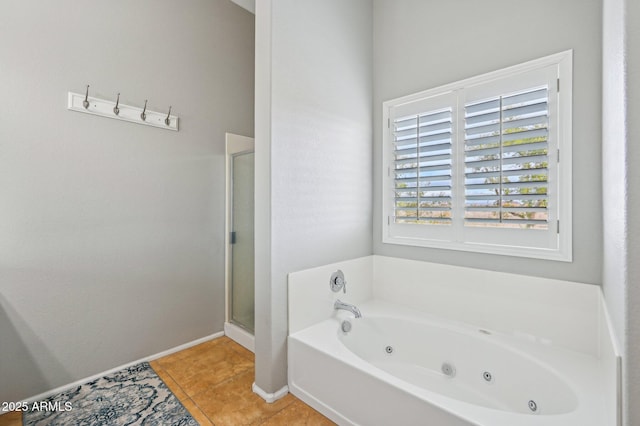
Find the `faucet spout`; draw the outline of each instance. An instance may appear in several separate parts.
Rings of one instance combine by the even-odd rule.
[[[360,310],[354,305],[343,302],[338,299],[337,299],[334,304],[334,309],[337,310],[346,310],[354,314],[355,318],[361,318],[362,316]]]

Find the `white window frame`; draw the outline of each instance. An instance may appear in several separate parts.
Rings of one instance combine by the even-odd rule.
[[[571,262],[572,260],[572,49],[542,58],[388,101],[383,103],[382,172],[383,177],[382,194],[383,207],[382,222],[382,243],[487,253]],[[464,105],[470,95],[478,99],[483,95],[473,92],[489,90],[485,95],[501,95],[514,87],[521,86],[531,75],[538,76],[542,74],[551,81],[556,80],[556,86],[549,96],[549,114],[550,120],[548,153],[549,163],[553,165],[548,181],[549,209],[548,230],[488,228],[476,228],[464,226],[464,179],[460,178],[464,173],[464,126],[458,125],[464,121]],[[441,225],[395,223],[394,214],[395,194],[393,164],[393,120],[417,105],[437,105],[442,99],[453,100],[452,179],[452,224],[445,231]],[[528,235],[534,243],[523,243],[523,235]]]

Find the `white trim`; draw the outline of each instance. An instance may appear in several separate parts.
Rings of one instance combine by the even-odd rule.
[[[570,49],[565,51],[498,70],[475,76],[444,85],[383,102],[383,107],[386,109],[390,106],[414,101],[467,87],[486,82],[512,76],[512,75],[543,68],[552,65],[557,65],[568,58],[572,58],[573,50]],[[568,72],[564,77],[571,77],[571,68],[568,68]]]
[[[148,362],[189,348],[208,341],[224,336],[224,332],[218,332],[207,336],[203,337],[161,352],[124,364],[102,372],[76,381],[25,399],[24,401],[30,403],[42,400],[72,388],[100,378],[112,373],[143,362]]]
[[[254,335],[232,323],[228,322],[224,322],[224,329],[225,335],[250,351],[255,353],[255,340]]]
[[[558,128],[558,146],[561,158],[558,174],[560,181],[558,189],[560,194],[558,218],[562,227],[570,232],[559,232],[559,243],[560,251],[567,261],[573,261],[573,230],[573,201],[573,176],[572,172],[573,164],[573,108],[573,49],[562,53],[566,58],[558,61],[558,76],[560,83],[558,112],[565,122]],[[565,121],[568,116],[569,122]],[[561,102],[568,99],[568,102]]]
[[[289,393],[289,389],[287,385],[278,390],[274,393],[268,393],[262,389],[254,382],[252,385],[252,391],[262,398],[268,403],[273,403],[287,395]]]
[[[554,250],[541,248],[533,248],[516,246],[502,245],[483,244],[468,242],[454,242],[404,237],[400,237],[385,235],[383,238],[383,243],[409,246],[435,248],[469,252],[477,252],[500,255],[558,261],[571,262],[572,258],[567,258],[564,253],[558,250]]]

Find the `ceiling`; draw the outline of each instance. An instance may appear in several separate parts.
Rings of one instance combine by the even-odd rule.
[[[250,12],[254,14],[255,14],[255,0],[230,0],[232,1]]]

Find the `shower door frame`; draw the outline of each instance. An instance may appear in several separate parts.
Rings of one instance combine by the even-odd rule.
[[[232,304],[232,252],[231,235],[233,224],[232,215],[233,189],[232,164],[234,156],[242,154],[246,154],[254,152],[255,143],[253,138],[230,133],[226,133],[225,138],[226,154],[225,158],[226,178],[225,227],[225,318],[224,331],[226,335],[249,350],[254,351],[254,335],[243,328],[233,323],[231,318]]]

